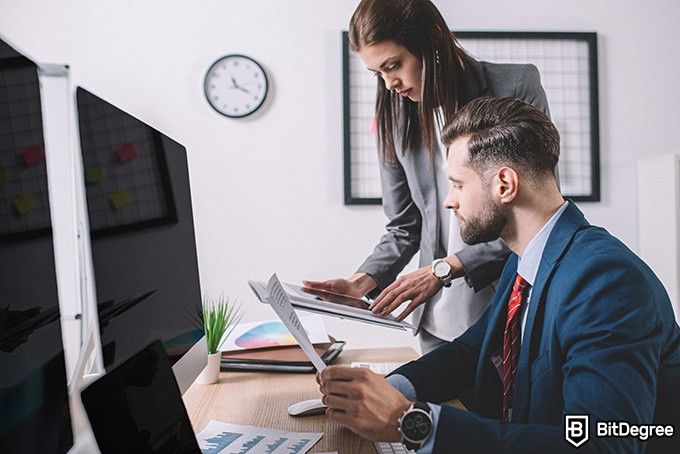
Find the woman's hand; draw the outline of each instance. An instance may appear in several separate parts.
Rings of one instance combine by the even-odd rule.
[[[357,273],[348,279],[334,279],[323,281],[303,281],[303,285],[312,289],[322,290],[335,293],[352,296],[359,298],[364,296],[376,287],[377,283],[373,277],[365,273]]]
[[[431,266],[425,266],[415,271],[397,278],[391,285],[384,289],[374,302],[370,309],[375,313],[383,316],[391,313],[407,300],[411,301],[408,305],[396,318],[397,321],[401,321],[415,309],[436,294],[443,286],[440,280],[433,275]],[[454,277],[460,277],[463,273],[462,266],[456,256],[446,258],[452,266],[452,272]]]
[[[392,312],[405,302],[409,300],[412,301],[408,305],[396,318],[397,321],[401,321],[417,307],[422,304],[439,291],[443,286],[440,280],[433,275],[430,266],[425,266],[413,272],[399,277],[391,285],[384,289],[374,302],[370,309],[373,313],[385,316]]]

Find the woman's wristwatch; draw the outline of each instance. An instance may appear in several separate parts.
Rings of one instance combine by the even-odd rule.
[[[416,450],[420,448],[425,444],[432,434],[433,430],[433,422],[431,409],[427,404],[420,402],[414,402],[404,413],[398,420],[398,428],[402,438],[401,442],[408,450]]]
[[[433,260],[431,267],[433,275],[439,279],[445,287],[449,287],[453,279],[453,270],[451,266],[444,258]]]

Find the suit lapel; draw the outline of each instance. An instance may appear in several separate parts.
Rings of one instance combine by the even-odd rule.
[[[533,360],[532,350],[536,349],[540,342],[540,329],[542,324],[537,323],[537,314],[542,314],[545,303],[545,292],[559,260],[567,249],[575,233],[583,226],[588,224],[583,215],[570,200],[569,204],[553,228],[545,247],[531,293],[524,332],[519,356],[515,386],[515,395],[513,399],[513,405],[512,422],[525,422],[529,403],[530,383],[530,367]]]

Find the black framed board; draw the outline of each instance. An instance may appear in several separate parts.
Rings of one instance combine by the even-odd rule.
[[[547,96],[552,118],[561,134],[560,182],[563,195],[577,201],[600,201],[600,166],[597,34],[586,32],[513,32],[460,31],[455,34],[461,44],[475,59],[497,63],[532,63],[539,69],[541,80]],[[381,193],[378,158],[376,144],[374,112],[376,87],[375,77],[367,70],[357,54],[350,50],[347,32],[342,32],[343,60],[344,193],[346,205],[381,204]]]

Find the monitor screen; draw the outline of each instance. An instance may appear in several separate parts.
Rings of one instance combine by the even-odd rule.
[[[173,364],[189,350],[203,335],[196,322],[201,301],[186,150],[183,146],[150,126],[79,86],[76,94],[92,254],[104,366],[109,370],[156,339],[161,340]]]
[[[0,40],[0,453],[26,453],[67,452],[73,442],[71,427],[54,258],[38,73],[36,65]]]

